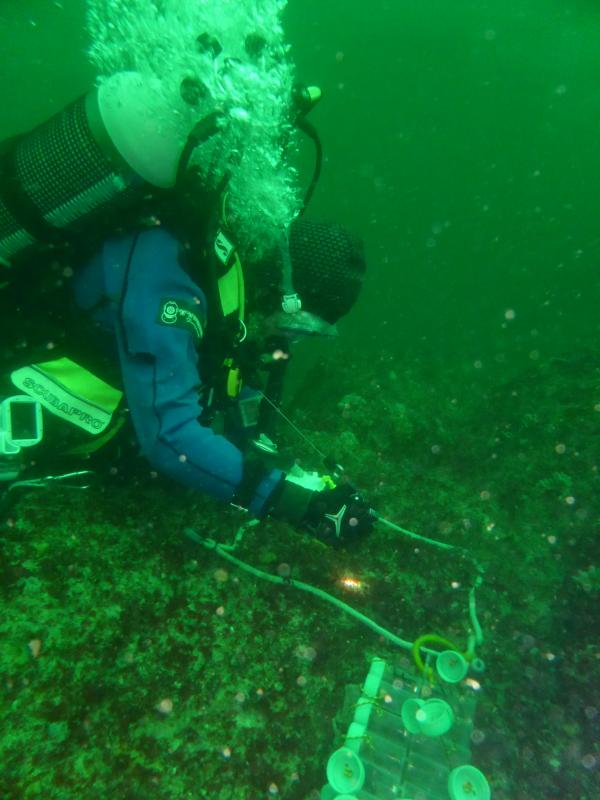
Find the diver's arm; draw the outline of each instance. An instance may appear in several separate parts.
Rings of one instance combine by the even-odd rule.
[[[199,398],[201,386],[198,340],[203,335],[206,301],[202,293],[179,264],[179,244],[162,229],[142,233],[135,239],[126,240],[105,246],[103,256],[104,294],[116,300],[115,327],[124,388],[132,420],[142,452],[155,469],[182,484],[199,490],[227,503],[236,500],[236,494],[242,485],[247,503],[255,514],[262,514],[266,502],[282,475],[277,471],[253,472],[249,492],[243,454],[233,444],[198,421],[202,409]],[[182,313],[174,316],[174,306],[168,307],[173,302]]]

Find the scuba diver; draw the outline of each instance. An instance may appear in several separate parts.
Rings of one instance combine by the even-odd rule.
[[[35,130],[0,144],[0,262],[7,266],[8,285],[2,288],[3,361],[7,367],[0,386],[0,483],[8,497],[12,487],[35,485],[49,450],[48,464],[69,463],[111,450],[131,427],[137,447],[157,472],[259,517],[269,514],[311,531],[325,542],[336,544],[355,539],[372,528],[375,517],[359,493],[333,470],[333,477],[281,467],[274,426],[292,343],[304,335],[335,335],[335,323],[352,309],[364,280],[365,266],[363,243],[341,225],[309,220],[302,216],[318,180],[322,156],[318,135],[305,117],[321,96],[317,87],[294,87],[290,101],[293,125],[307,133],[316,146],[316,166],[299,215],[258,254],[236,235],[240,205],[230,208],[230,183],[240,156],[227,137],[231,127],[226,110],[202,106],[208,94],[202,82],[184,78],[175,97],[156,81],[133,71],[115,74]],[[69,297],[51,304],[45,287],[50,275],[40,276],[41,245],[57,265],[62,254],[77,260],[76,270],[66,267]],[[222,57],[219,43],[205,34],[197,38],[198,48],[217,63]],[[230,82],[240,59],[225,58],[220,69]],[[228,116],[236,121],[244,116],[237,107]],[[37,283],[37,306],[31,300],[31,286]]]

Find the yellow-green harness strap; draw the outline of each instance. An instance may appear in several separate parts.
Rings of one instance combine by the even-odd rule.
[[[214,245],[216,256],[227,270],[218,280],[218,287],[223,316],[227,317],[235,312],[243,323],[245,312],[245,290],[243,270],[241,262],[234,243],[228,237],[221,228],[217,234]]]
[[[244,322],[245,306],[245,292],[243,271],[240,260],[236,253],[234,262],[227,272],[218,280],[218,288],[224,317],[237,312],[241,321]]]

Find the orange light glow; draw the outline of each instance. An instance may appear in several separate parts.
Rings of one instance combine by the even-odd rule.
[[[343,588],[347,589],[351,591],[362,591],[364,587],[361,581],[351,577],[343,577],[340,582]]]

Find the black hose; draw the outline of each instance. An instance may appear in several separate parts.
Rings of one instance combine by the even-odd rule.
[[[194,149],[209,139],[219,131],[222,115],[220,111],[215,111],[198,122],[191,131],[189,135],[179,160],[176,179],[176,185],[180,185],[188,165]]]
[[[315,165],[312,178],[305,194],[300,215],[304,214],[311,200],[320,177],[323,158],[323,150],[321,140],[315,127],[302,116],[296,122],[296,126],[306,134],[313,142],[315,146]]]

